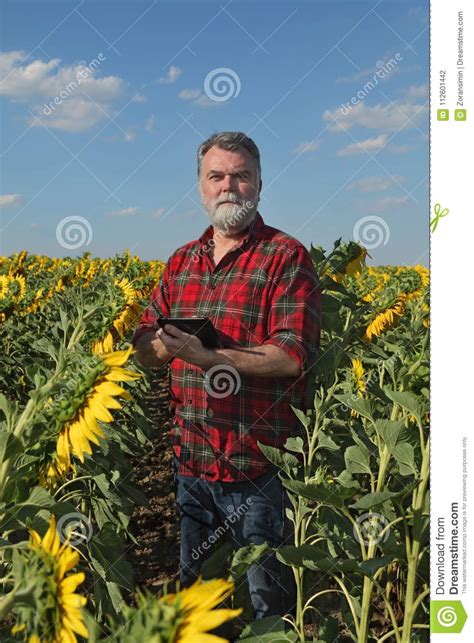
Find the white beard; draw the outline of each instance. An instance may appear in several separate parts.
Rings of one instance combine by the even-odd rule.
[[[228,234],[236,234],[248,227],[255,217],[257,211],[258,199],[249,205],[248,201],[241,204],[222,203],[217,205],[210,204],[207,202],[203,201],[204,207],[215,229],[224,233],[224,236]]]

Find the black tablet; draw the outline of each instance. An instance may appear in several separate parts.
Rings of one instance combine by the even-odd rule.
[[[192,317],[188,318],[178,317],[160,317],[154,320],[157,327],[162,328],[167,324],[175,326],[184,332],[197,336],[201,341],[204,347],[210,349],[222,347],[217,331],[210,319],[205,317]]]

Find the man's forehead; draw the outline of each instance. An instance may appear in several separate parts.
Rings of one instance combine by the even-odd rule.
[[[253,167],[253,160],[250,154],[243,148],[239,148],[235,150],[226,150],[213,146],[206,154],[203,159],[203,166],[205,166],[207,171],[214,170],[233,170]]]

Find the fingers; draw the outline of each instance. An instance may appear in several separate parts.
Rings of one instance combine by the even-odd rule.
[[[177,327],[170,324],[166,324],[164,327],[164,331],[170,335],[174,337],[183,337],[188,335],[188,333],[186,333],[177,328]]]

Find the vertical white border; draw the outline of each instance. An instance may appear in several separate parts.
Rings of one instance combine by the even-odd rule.
[[[431,408],[432,430],[431,467],[431,600],[461,600],[468,617],[461,633],[431,634],[432,640],[474,641],[474,345],[472,316],[474,288],[474,234],[472,192],[474,188],[474,162],[471,158],[474,118],[473,84],[474,80],[474,58],[472,54],[474,35],[474,9],[472,0],[432,0],[431,8],[430,104],[431,166],[430,217],[434,217],[435,207],[450,210],[438,223],[436,230],[431,235]],[[451,594],[451,554],[449,550],[452,529],[451,506],[453,502],[459,503],[459,595]],[[467,111],[467,121],[456,121],[454,115],[458,98],[458,14],[463,11],[463,106]],[[439,519],[445,522],[445,541],[444,592],[441,594],[437,539]],[[439,121],[436,115],[441,106],[440,85],[442,71],[446,71],[446,107],[449,111],[449,121]],[[463,437],[467,439],[466,512],[463,516]],[[467,518],[466,527],[467,566],[463,562],[463,518]]]

